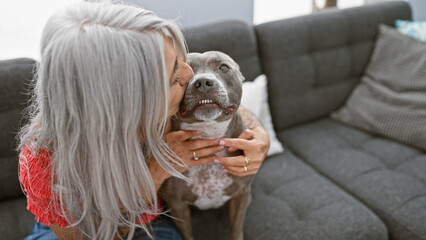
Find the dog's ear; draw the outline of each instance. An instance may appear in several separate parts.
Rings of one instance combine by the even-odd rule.
[[[235,66],[237,71],[235,72],[237,72],[237,76],[240,81],[243,82],[245,81],[245,78],[241,72],[240,68],[238,63],[237,63],[233,60]]]
[[[186,57],[186,60],[187,64],[191,66],[191,62],[195,60],[193,59],[196,59],[200,54],[201,56],[201,53],[193,52],[189,53],[188,53]]]
[[[239,73],[239,77],[242,83],[243,82],[245,81],[245,78],[242,74],[240,70]]]
[[[239,72],[238,76],[239,80],[243,83],[245,81],[245,77]]]

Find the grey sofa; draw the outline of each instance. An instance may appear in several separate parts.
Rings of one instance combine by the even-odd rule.
[[[391,2],[343,10],[332,10],[317,14],[271,22],[252,27],[236,20],[187,29],[185,33],[190,52],[203,52],[209,50],[218,50],[228,53],[239,63],[242,71],[248,81],[263,73],[267,75],[270,110],[278,137],[284,145],[285,152],[266,159],[255,179],[252,188],[252,202],[248,210],[245,223],[245,239],[298,239],[369,239],[374,240],[387,239],[410,240],[426,239],[426,152],[343,125],[330,119],[329,114],[343,105],[348,96],[361,77],[370,57],[379,23],[393,25],[396,19],[411,19],[410,6],[405,2]],[[0,239],[20,239],[29,232],[33,218],[25,209],[25,199],[21,192],[17,179],[17,160],[13,139],[19,125],[20,113],[27,98],[21,94],[31,74],[33,60],[19,59],[0,62],[0,217]],[[226,239],[229,226],[227,207],[206,211],[192,210],[195,239]]]

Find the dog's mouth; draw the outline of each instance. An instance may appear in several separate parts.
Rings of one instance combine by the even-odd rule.
[[[221,111],[221,110],[226,114],[232,113],[235,109],[236,108],[234,105],[224,106],[219,102],[212,99],[205,98],[207,99],[202,99],[197,102],[194,106],[190,108],[186,108],[181,106],[179,112],[182,117],[187,117],[197,111],[204,112]]]

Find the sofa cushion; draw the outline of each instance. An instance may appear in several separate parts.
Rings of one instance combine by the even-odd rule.
[[[262,73],[259,60],[257,53],[257,46],[256,39],[253,28],[243,21],[231,20],[191,28],[184,30],[184,33],[188,46],[190,52],[199,52],[201,53],[207,51],[221,51],[229,55],[239,64],[241,71],[246,79],[246,81],[252,81],[259,75]]]
[[[243,82],[243,92],[241,100],[241,105],[252,112],[258,119],[264,128],[269,137],[270,142],[270,146],[268,151],[267,156],[271,156],[280,153],[284,151],[282,145],[277,138],[272,122],[272,119],[270,115],[270,111],[267,94],[267,81],[266,76],[263,74],[257,77],[254,81],[250,82]]]
[[[277,131],[301,123],[320,118],[341,106],[362,75],[369,59],[379,24],[384,23],[393,26],[395,19],[411,19],[411,13],[409,4],[405,2],[390,2],[357,8],[353,8],[336,11],[327,11],[323,13],[266,23],[259,25],[255,27],[258,43],[259,52],[263,69],[268,78],[269,101],[274,125]]]
[[[18,170],[18,153],[14,150],[17,146],[16,135],[19,131],[19,127],[24,124],[22,110],[26,107],[29,97],[26,90],[30,81],[33,77],[33,70],[35,61],[30,59],[16,59],[12,60],[0,61],[0,199],[22,195],[22,191],[20,187],[17,174]]]
[[[367,131],[372,133],[391,138],[398,141],[418,147],[426,151],[426,49],[426,45],[385,25],[380,25],[379,33],[372,57],[364,75],[343,107],[331,114],[332,118],[341,122]]]
[[[385,226],[376,215],[357,200],[343,191],[337,186],[319,174],[300,160],[297,156],[288,151],[266,159],[254,180],[252,187],[252,200],[247,212],[244,227],[244,239],[249,240],[259,239],[278,240],[284,239],[291,240],[325,239],[336,240],[370,239],[374,240],[387,239],[388,234]],[[228,239],[227,234],[229,230],[229,222],[226,208],[206,211],[193,210],[192,215],[195,239]]]
[[[330,119],[327,118],[296,127],[277,133],[280,139],[286,148],[292,151],[323,174],[370,207],[387,225],[391,239],[426,239],[426,180],[426,153],[399,143],[377,137],[361,131],[343,125]]]

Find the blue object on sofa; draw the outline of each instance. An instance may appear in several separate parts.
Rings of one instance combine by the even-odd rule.
[[[412,37],[420,41],[422,41],[426,42],[426,21],[419,21],[413,22],[415,21],[401,20],[396,20],[395,23],[397,29],[402,33]]]

